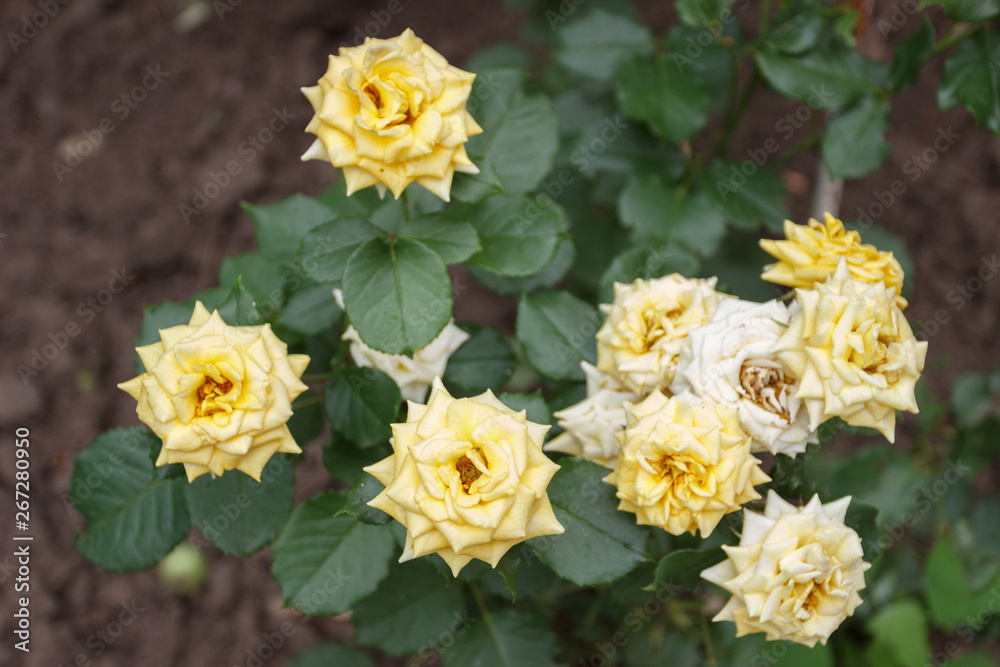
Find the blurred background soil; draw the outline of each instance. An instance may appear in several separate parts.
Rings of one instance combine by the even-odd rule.
[[[269,203],[299,191],[316,195],[336,177],[330,165],[298,160],[312,139],[302,131],[312,112],[297,88],[313,84],[325,70],[327,54],[367,33],[389,38],[409,27],[456,64],[492,41],[516,39],[523,17],[503,11],[497,1],[400,0],[403,10],[384,28],[372,22],[387,2],[216,0],[199,26],[186,30],[183,0],[66,0],[46,26],[14,48],[8,33],[21,34],[24,20],[47,2],[5,0],[0,6],[4,43],[0,45],[0,340],[0,539],[0,664],[54,667],[73,664],[144,667],[252,665],[269,656],[264,635],[285,634],[268,664],[285,665],[298,650],[328,638],[349,638],[349,623],[326,618],[300,623],[283,605],[271,573],[268,549],[245,561],[209,550],[210,582],[201,594],[185,599],[163,590],[152,573],[108,575],[81,559],[73,535],[85,525],[66,501],[74,456],[102,430],[137,423],[133,401],[114,386],[133,374],[132,344],[141,322],[141,304],[183,299],[213,284],[224,256],[254,248],[252,226],[238,202]],[[946,320],[930,339],[928,387],[942,397],[958,372],[989,369],[999,362],[1000,281],[973,282],[965,297],[959,291],[1000,248],[1000,140],[975,125],[964,109],[938,112],[934,93],[943,68],[940,58],[925,71],[920,83],[893,103],[892,156],[878,173],[845,186],[843,218],[857,218],[859,206],[907,242],[916,263],[910,321]],[[32,429],[32,642],[29,656],[13,650],[13,438],[20,425]],[[751,107],[730,156],[737,160],[775,134],[775,123],[796,105],[763,94]],[[510,328],[513,303],[468,289],[457,303],[456,316]],[[796,221],[805,221],[816,156],[803,156],[784,170]],[[186,222],[179,210],[233,160],[241,167],[205,209]],[[314,445],[298,470],[300,499],[330,484]],[[23,381],[16,369],[53,340],[67,343],[38,375]],[[660,35],[676,21],[670,3],[645,2],[641,14]],[[912,17],[887,39],[866,40],[871,53],[888,59],[894,45],[920,27]],[[134,607],[134,622],[112,639],[123,605]],[[66,151],[89,138],[94,150],[77,163]],[[269,125],[282,128],[267,145],[247,141]],[[944,152],[932,149],[939,131],[955,138]],[[890,16],[894,2],[876,2],[876,19]]]

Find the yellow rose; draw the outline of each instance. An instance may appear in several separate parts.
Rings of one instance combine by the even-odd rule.
[[[925,363],[927,343],[916,340],[910,326],[895,300],[895,288],[887,288],[883,283],[868,284],[852,279],[846,260],[842,260],[836,271],[825,283],[816,284],[815,289],[796,289],[793,320],[776,345],[776,353],[799,381],[794,397],[804,400],[810,419],[810,429],[815,430],[824,421],[837,415],[853,426],[871,427],[881,431],[890,442],[894,442],[895,410],[919,412],[913,389]]]
[[[888,287],[896,289],[896,300],[901,310],[905,309],[908,303],[901,295],[904,277],[903,269],[891,251],[880,251],[872,245],[862,243],[859,231],[845,231],[842,221],[826,212],[825,225],[814,219],[810,219],[807,225],[798,225],[787,219],[784,223],[784,232],[787,240],[761,239],[760,247],[780,261],[765,267],[762,279],[788,287],[807,288],[824,281],[833,274],[841,259],[845,260],[852,277],[862,282],[871,283],[883,282]]]
[[[117,386],[137,400],[137,414],[164,442],[155,465],[183,463],[189,482],[208,472],[218,476],[231,469],[239,469],[259,481],[261,471],[275,452],[301,453],[286,425],[292,414],[291,401],[308,388],[299,379],[309,363],[308,355],[287,354],[287,346],[275,336],[269,325],[255,326],[228,326],[216,311],[210,314],[201,302],[197,302],[189,324],[160,330],[160,342],[136,348],[147,372]]]
[[[643,397],[656,389],[667,390],[675,375],[680,351],[688,344],[688,333],[710,321],[722,295],[715,291],[716,278],[704,279],[688,279],[676,273],[653,280],[639,279],[630,284],[614,283],[614,303],[600,305],[607,318],[597,334],[597,368],[618,382],[625,389]]]
[[[735,622],[738,637],[764,631],[768,640],[786,640],[812,647],[818,642],[825,645],[832,632],[863,602],[857,592],[865,588],[864,572],[871,566],[864,561],[860,537],[843,523],[850,500],[849,496],[823,505],[815,495],[803,508],[792,506],[770,490],[764,514],[744,510],[744,524],[739,546],[722,546],[729,558],[701,573],[701,577],[726,589],[733,596],[713,620]]]
[[[407,528],[406,542],[400,563],[435,551],[447,562],[455,575],[474,557],[495,566],[510,547],[533,537],[564,532],[556,518],[545,489],[559,467],[545,456],[540,448],[549,426],[527,421],[525,411],[515,412],[499,401],[490,390],[478,397],[455,399],[449,395],[438,377],[434,382],[428,405],[408,402],[407,422],[392,425],[394,454],[364,469],[385,485],[385,489],[368,504],[391,515]]]
[[[638,524],[658,526],[675,535],[700,530],[702,537],[708,537],[726,514],[739,510],[742,504],[762,497],[753,487],[771,480],[759,467],[760,461],[750,453],[751,438],[739,427],[737,410],[706,403],[693,404],[666,397],[659,391],[655,391],[640,403],[627,406],[627,428],[617,434],[622,447],[613,472],[603,480],[616,486],[620,503],[618,509],[636,514]]]
[[[361,46],[340,48],[338,56],[330,56],[328,70],[315,86],[302,89],[316,113],[305,130],[318,137],[301,159],[321,159],[343,168],[348,194],[375,184],[382,196],[387,187],[397,198],[410,183],[415,181],[447,202],[454,172],[478,173],[463,147],[468,138],[483,131],[465,108],[475,75],[452,66],[408,29],[394,39],[366,39]]]

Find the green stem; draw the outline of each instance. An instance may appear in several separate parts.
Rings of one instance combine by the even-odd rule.
[[[699,613],[702,640],[705,650],[705,654],[706,664],[712,667],[717,667],[718,663],[715,656],[714,647],[710,633],[707,618],[703,610]]]
[[[726,116],[723,132],[716,147],[715,158],[724,158],[728,152],[733,135],[760,81],[761,77],[759,70],[755,67],[747,84],[739,95],[738,99],[734,99]],[[746,58],[746,54],[738,60],[733,72],[734,80],[738,82],[739,73]],[[738,83],[735,83],[734,90],[738,87]]]
[[[401,200],[403,209],[404,218],[405,222],[410,222],[410,213],[407,192],[404,190],[401,196]]]
[[[324,399],[320,394],[312,394],[300,400],[295,401],[293,404],[293,410],[301,409],[319,403]]]
[[[940,41],[933,46],[931,53],[932,57],[939,54],[962,41],[975,31],[974,30],[977,26],[972,23],[961,22],[954,23],[948,28]]]
[[[769,25],[771,4],[770,0],[762,0],[758,21],[759,32],[762,36],[768,29]]]

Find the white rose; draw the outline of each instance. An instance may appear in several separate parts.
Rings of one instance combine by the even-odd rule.
[[[769,640],[788,640],[812,647],[818,642],[824,645],[832,633],[863,602],[857,592],[865,588],[864,573],[871,565],[862,560],[863,552],[859,535],[844,523],[850,496],[823,505],[816,495],[803,507],[794,507],[770,490],[763,515],[744,509],[744,525],[739,546],[722,546],[730,558],[701,572],[701,577],[726,589],[733,596],[713,620],[735,622],[738,637],[763,631]]]
[[[796,380],[790,371],[777,357],[775,346],[788,327],[792,315],[786,305],[774,300],[762,304],[734,299],[721,300],[710,323],[689,333],[690,345],[681,350],[676,377],[669,390],[679,395],[687,391],[717,404],[737,408],[741,428],[752,437],[752,452],[768,451],[773,454],[781,453],[792,457],[804,451],[807,445],[818,441],[816,433],[809,428],[809,416],[803,401],[795,396]]]
[[[416,351],[412,357],[404,355],[389,354],[375,350],[364,343],[353,326],[348,326],[341,339],[349,343],[348,350],[355,364],[360,367],[372,367],[392,378],[400,389],[403,399],[410,401],[421,403],[426,399],[428,391],[436,377],[443,376],[450,356],[469,339],[469,334],[454,324],[454,320],[450,320],[438,336],[426,346]],[[341,290],[333,289],[334,297],[343,310],[344,305]]]
[[[626,426],[626,413],[625,402],[638,403],[641,397],[623,388],[614,380],[587,362],[581,362],[587,381],[587,397],[579,403],[554,413],[557,423],[566,431],[543,446],[544,451],[554,451],[582,457],[605,467],[612,468],[620,450],[620,443],[615,434]]]

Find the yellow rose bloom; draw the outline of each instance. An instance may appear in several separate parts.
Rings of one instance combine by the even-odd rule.
[[[721,298],[726,298],[715,290],[716,279],[688,279],[676,273],[653,280],[639,279],[630,284],[615,283],[613,303],[599,306],[608,317],[597,333],[597,368],[621,385],[626,390],[644,397],[655,389],[667,390],[675,375],[680,352],[689,342],[687,338],[689,332],[709,322]]]
[[[291,402],[308,387],[299,380],[309,362],[309,356],[287,353],[287,346],[275,336],[268,324],[257,326],[228,326],[217,312],[210,313],[199,300],[188,324],[160,330],[160,342],[136,348],[147,372],[117,386],[137,400],[137,414],[164,442],[155,465],[183,463],[189,482],[208,472],[218,476],[231,469],[240,470],[259,481],[261,470],[276,452],[301,453],[286,424],[292,413]]]
[[[916,341],[910,326],[895,300],[895,289],[881,283],[869,284],[852,278],[846,260],[842,260],[836,271],[825,283],[818,283],[814,289],[796,289],[792,321],[776,345],[777,356],[799,380],[794,396],[803,400],[808,411],[812,430],[831,417],[840,417],[850,425],[874,428],[882,432],[890,442],[894,442],[895,410],[919,412],[913,389],[925,363],[927,342]]]
[[[408,29],[394,39],[367,38],[361,46],[341,48],[336,56],[330,55],[328,70],[315,86],[302,89],[316,113],[305,130],[318,137],[301,159],[321,159],[343,169],[348,194],[375,184],[382,196],[387,188],[398,198],[413,180],[448,202],[454,172],[479,173],[468,156],[464,146],[469,137],[483,132],[465,108],[475,75],[449,65],[447,60]]]
[[[896,289],[896,300],[901,310],[905,309],[908,303],[901,295],[904,277],[903,269],[891,251],[881,251],[869,244],[862,244],[859,232],[845,230],[843,222],[830,214],[825,213],[825,224],[811,218],[806,225],[798,225],[789,220],[784,221],[785,240],[761,239],[760,247],[779,261],[766,266],[761,279],[786,286],[806,289],[824,281],[834,273],[841,259],[845,260],[852,277],[862,282],[871,283],[883,282],[887,287]]]
[[[658,526],[675,535],[700,530],[702,537],[708,537],[726,514],[739,510],[742,504],[762,497],[753,487],[771,480],[759,467],[760,461],[750,453],[751,438],[740,428],[736,409],[705,403],[691,404],[655,391],[640,403],[627,405],[627,428],[617,433],[622,448],[612,473],[603,480],[616,486],[620,503],[618,509],[634,513],[638,524]]]
[[[871,565],[863,561],[862,545],[858,534],[844,523],[850,496],[823,505],[816,495],[803,508],[792,506],[770,490],[763,515],[745,509],[743,532],[738,546],[722,546],[729,558],[702,572],[701,577],[726,589],[732,596],[713,621],[734,621],[738,637],[764,631],[768,640],[786,640],[812,647],[818,642],[825,645],[831,634],[862,602],[858,592],[865,588],[864,573]]]
[[[475,557],[495,567],[509,548],[532,537],[562,533],[564,529],[555,518],[546,490],[549,482],[559,467],[544,455],[540,446],[550,426],[528,422],[525,411],[515,412],[501,402],[489,391],[476,397],[455,399],[449,395],[439,378],[435,380],[427,405],[408,402],[407,422],[392,425],[394,454],[364,469],[385,485],[385,489],[368,504],[385,512],[405,526],[408,534],[400,563],[430,553],[439,553],[456,575]]]

